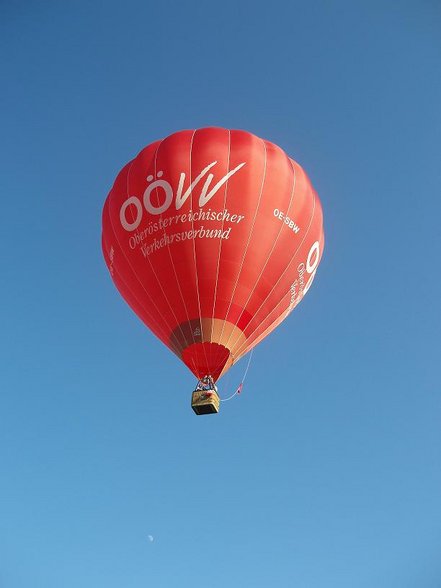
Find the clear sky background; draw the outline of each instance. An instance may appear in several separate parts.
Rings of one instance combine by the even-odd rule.
[[[217,2],[89,1],[2,2],[0,18],[1,91],[0,98],[1,309],[0,434],[0,586],[4,588],[219,588],[230,587],[361,588],[439,588],[441,584],[441,388],[440,384],[441,122],[441,6],[436,0]],[[213,125],[246,129],[279,145],[306,168],[321,198],[325,214],[326,248],[313,288],[288,320],[255,350],[242,395],[223,405],[219,416],[195,417],[189,406],[194,377],[137,319],[113,286],[100,254],[101,208],[118,170],[147,144],[177,130]],[[233,393],[247,365],[245,359],[220,382],[223,396]]]

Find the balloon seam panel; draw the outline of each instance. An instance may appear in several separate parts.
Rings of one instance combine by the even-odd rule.
[[[240,280],[248,247],[251,241],[251,237],[253,232],[257,217],[263,193],[266,176],[267,160],[267,152],[266,145],[264,141],[260,139],[261,142],[264,148],[265,157],[264,164],[264,172],[262,177],[262,181],[260,189],[259,197],[247,241],[244,252],[242,256],[241,262],[239,270],[233,290],[231,294],[231,297],[222,328],[221,334],[222,336],[225,326],[227,317],[233,304],[234,297]],[[237,326],[237,322],[236,320],[235,326]]]
[[[244,311],[252,297],[255,291],[261,277],[274,251],[275,247],[284,227],[283,227],[282,223],[274,241],[271,249],[262,268],[248,297],[237,320],[237,324],[238,323],[243,314]],[[294,169],[291,164],[293,172],[293,185],[291,189],[290,201],[287,210],[291,207],[292,202],[294,198],[295,189],[296,185],[296,174]],[[234,345],[230,347],[234,349]],[[264,191],[262,190],[262,196]],[[237,338],[235,342],[237,344]],[[266,144],[265,147],[266,150]]]
[[[312,192],[313,196],[313,209],[310,221],[304,237],[302,241],[294,254],[291,258],[287,266],[280,276],[279,278],[259,308],[256,312],[256,316],[257,314],[268,299],[272,292],[277,286],[280,281],[289,269],[299,250],[305,241],[308,235],[310,229],[312,225],[316,208],[316,197],[313,190]],[[247,341],[253,337],[259,327],[256,327],[247,337]],[[274,311],[281,302],[280,299],[273,308],[268,314],[268,316]],[[288,309],[285,314],[285,317],[279,322],[282,322],[288,315]],[[278,321],[276,319],[274,322]],[[265,332],[268,330],[266,328]],[[241,350],[243,346],[239,350]]]
[[[114,235],[119,247],[122,252],[127,264],[130,268],[143,289],[146,293],[148,297],[152,299],[133,267],[121,244],[117,234],[114,228],[114,226],[110,212],[110,199],[109,202],[109,215],[110,223]],[[128,178],[133,162],[128,171],[127,175],[127,179],[126,196],[128,196]],[[172,328],[168,323],[162,315],[164,322],[172,333],[173,330]],[[162,291],[160,283],[151,265],[151,262],[149,261],[152,270]],[[158,308],[154,302],[153,303],[159,315],[160,313]],[[177,322],[176,316],[175,318],[176,324]],[[173,317],[174,314],[172,310]]]

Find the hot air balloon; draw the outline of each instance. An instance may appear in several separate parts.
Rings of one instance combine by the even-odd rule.
[[[195,413],[218,412],[216,381],[235,363],[277,327],[297,305],[311,286],[322,255],[324,243],[322,207],[305,171],[279,147],[248,132],[218,128],[203,128],[177,132],[146,147],[120,171],[104,205],[102,243],[104,257],[114,284],[131,308],[152,332],[185,363],[200,383],[198,398],[193,398]]]

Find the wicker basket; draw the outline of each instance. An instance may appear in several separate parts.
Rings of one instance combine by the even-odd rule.
[[[197,415],[211,414],[219,412],[220,403],[220,399],[217,393],[213,390],[195,390],[192,395],[192,400],[191,404],[192,408]]]

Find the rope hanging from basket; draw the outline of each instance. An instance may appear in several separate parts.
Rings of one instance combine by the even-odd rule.
[[[220,399],[220,402],[225,402],[230,400],[236,396],[237,395],[241,393],[250,365],[253,354],[254,349],[252,349],[250,353],[247,365],[243,376],[241,382],[236,390],[233,394],[228,397],[224,399]]]

